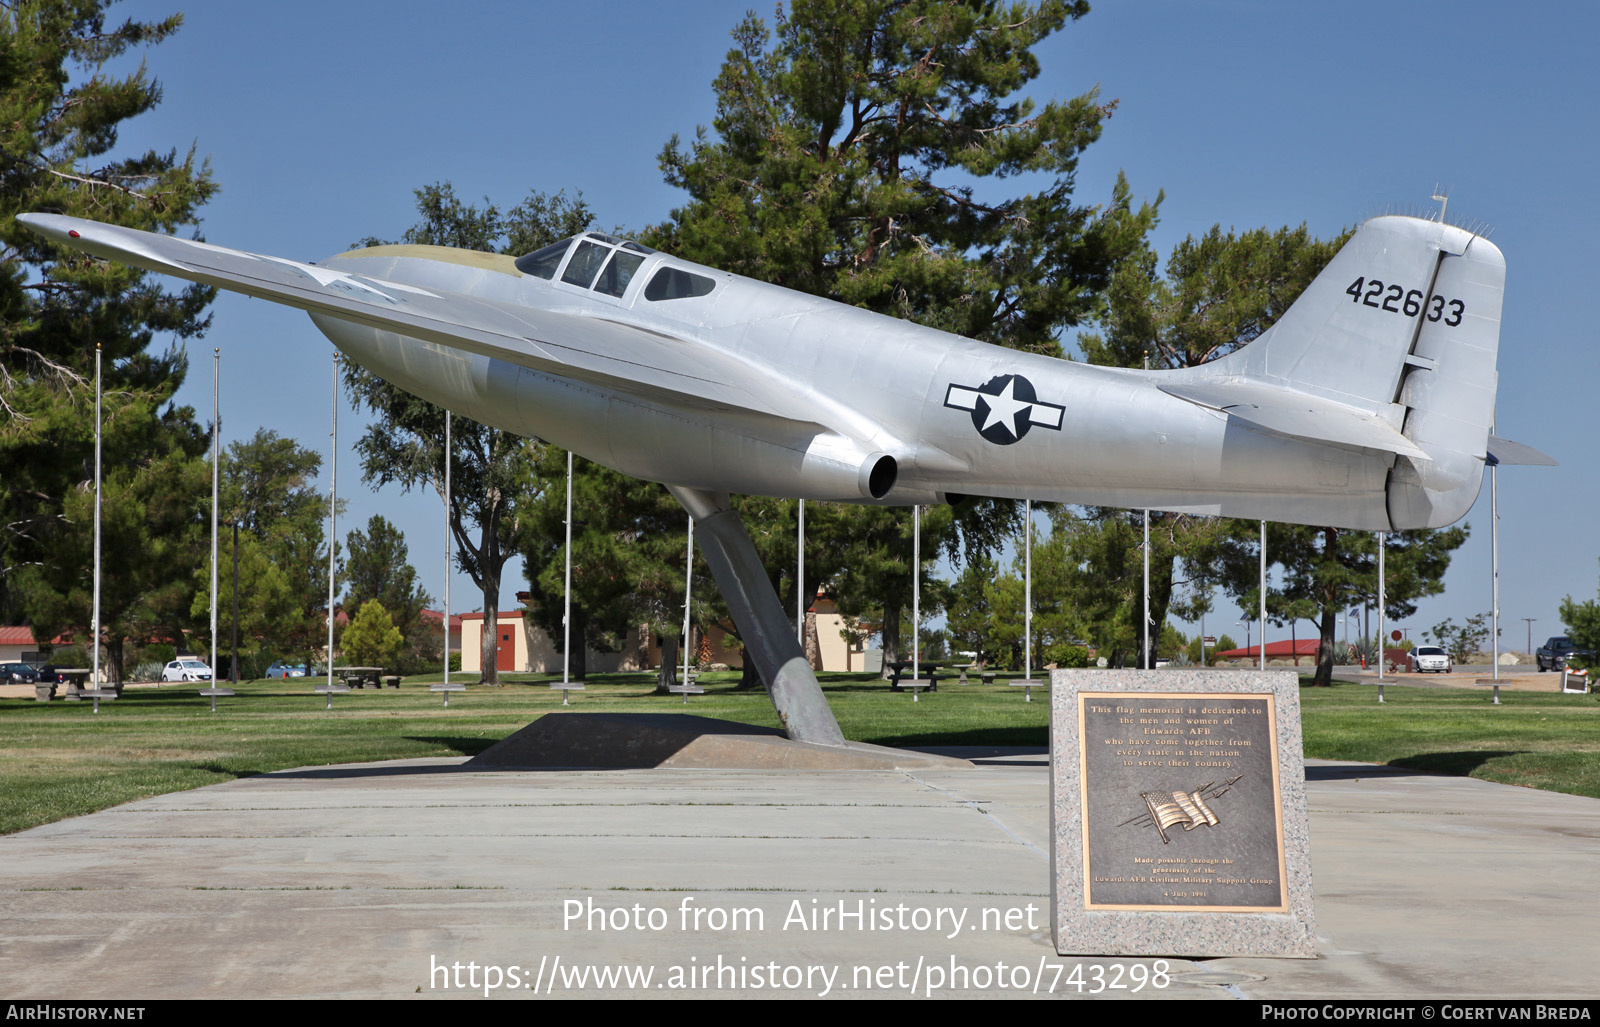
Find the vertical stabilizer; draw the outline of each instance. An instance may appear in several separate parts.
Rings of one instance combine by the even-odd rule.
[[[1394,528],[1443,526],[1462,517],[1477,496],[1494,412],[1497,351],[1505,266],[1500,250],[1485,239],[1463,229],[1416,217],[1386,216],[1367,221],[1269,331],[1236,353],[1190,372],[1197,383],[1264,384],[1370,414],[1401,433],[1419,452],[1407,453],[1405,445],[1376,446],[1397,454],[1387,489],[1389,516]],[[1316,436],[1342,442],[1339,428]],[[1348,444],[1373,448],[1352,433]]]

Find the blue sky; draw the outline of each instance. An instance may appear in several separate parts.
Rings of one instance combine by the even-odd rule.
[[[1509,262],[1500,358],[1499,432],[1555,455],[1561,468],[1509,468],[1501,473],[1501,601],[1504,647],[1523,648],[1532,616],[1534,643],[1557,631],[1560,597],[1594,598],[1600,578],[1600,538],[1593,527],[1598,458],[1585,423],[1596,386],[1596,302],[1589,234],[1600,221],[1593,178],[1600,154],[1593,48],[1600,8],[1563,4],[1109,0],[1038,48],[1043,73],[1027,92],[1044,101],[1096,88],[1118,108],[1079,169],[1078,200],[1101,203],[1120,169],[1141,198],[1165,191],[1157,249],[1210,228],[1307,225],[1324,237],[1385,209],[1427,209],[1436,182],[1449,186],[1451,218],[1484,221]],[[165,89],[163,105],[123,130],[123,149],[189,147],[209,156],[222,192],[204,211],[209,242],[302,259],[318,260],[365,236],[396,237],[414,220],[413,189],[448,179],[463,197],[513,205],[531,190],[582,192],[605,225],[641,226],[661,219],[682,197],[663,183],[654,158],[671,134],[687,137],[714,116],[711,83],[747,3],[473,4],[284,0],[271,4],[208,3],[187,11],[178,35],[141,55]],[[210,417],[210,347],[221,347],[224,443],[270,428],[327,452],[331,347],[300,312],[223,294],[208,337],[191,345],[192,373],[179,398]],[[345,406],[340,415],[339,493],[351,502],[339,536],[380,512],[402,528],[430,592],[440,593],[443,515],[437,497],[364,487],[350,449],[364,420]],[[1490,573],[1487,482],[1441,595],[1404,623],[1415,630],[1489,609]],[[177,8],[157,0],[130,0],[111,9],[114,18],[158,19]],[[473,609],[482,597],[459,575],[452,586],[452,608]],[[522,586],[515,566],[501,583],[507,594]]]

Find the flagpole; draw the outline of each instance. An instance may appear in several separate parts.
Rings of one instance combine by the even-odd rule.
[[[919,680],[920,636],[920,505],[913,505],[914,534],[913,573],[914,592],[913,597],[913,622],[912,626],[913,642],[913,696],[917,694],[916,685]]]
[[[681,683],[684,690],[684,702],[687,703],[688,689],[690,682],[688,676],[690,659],[691,637],[691,605],[694,519],[691,515],[688,520],[686,555],[686,573],[683,636],[683,675]]]
[[[1263,672],[1266,668],[1266,617],[1267,545],[1266,520],[1260,521],[1259,605],[1259,617],[1262,628],[1258,649],[1259,667]]]
[[[430,690],[442,692],[444,708],[448,708],[450,704],[449,698],[451,691],[465,691],[465,685],[451,685],[450,680],[450,592],[453,556],[451,468],[453,464],[452,412],[445,408],[444,445],[442,455],[444,468],[443,485],[445,539],[444,554],[443,611],[442,619],[443,637],[443,680],[441,684],[430,685]]]
[[[94,565],[92,632],[91,647],[93,653],[91,686],[94,691],[100,691],[100,622],[102,490],[102,346],[97,341],[96,348],[95,428],[95,494],[93,551]]]
[[[451,471],[453,451],[452,446],[452,413],[445,409],[444,480],[444,492],[445,558],[443,592],[443,619],[444,635],[443,658],[443,681],[445,688],[444,704],[448,707],[450,678],[449,641],[450,593],[452,571],[453,539],[451,525]]]
[[[332,709],[334,640],[335,552],[336,519],[337,417],[338,353],[334,352],[332,361],[330,473],[328,593],[327,630],[327,708]]]
[[[1387,644],[1385,636],[1386,618],[1386,591],[1385,574],[1386,532],[1378,532],[1378,576],[1379,580],[1378,599],[1378,618],[1379,622],[1378,643],[1378,703],[1384,703],[1384,674]]]
[[[565,519],[565,544],[564,548],[565,562],[563,628],[564,632],[563,647],[563,705],[569,705],[567,691],[570,687],[571,602],[572,530],[573,453],[568,449]]]
[[[219,403],[220,347],[214,347],[212,452],[213,470],[213,486],[211,510],[211,576],[210,580],[211,690],[215,691],[217,675],[217,644],[218,616],[217,611],[219,470]],[[216,696],[211,697],[212,713],[216,708]]]
[[[797,563],[796,596],[797,607],[796,616],[797,639],[803,650],[805,645],[804,626],[805,613],[807,605],[804,592],[805,518],[805,500],[801,498],[798,502],[797,533]]]
[[[1150,566],[1149,509],[1143,509],[1143,596],[1142,669],[1153,669],[1154,665],[1150,650],[1150,611],[1149,590]]]
[[[1025,600],[1024,623],[1024,680],[1031,680],[1031,622],[1032,616],[1031,593],[1031,499],[1025,501]]]

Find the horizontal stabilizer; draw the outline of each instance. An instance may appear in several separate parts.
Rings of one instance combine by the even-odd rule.
[[[1541,452],[1523,444],[1497,436],[1491,435],[1488,440],[1489,463],[1493,464],[1547,466],[1560,466],[1556,460]]]
[[[1428,455],[1383,419],[1369,412],[1324,398],[1286,390],[1278,386],[1235,381],[1159,384],[1163,392],[1198,405],[1223,412],[1253,426],[1278,434],[1319,442],[1340,444],[1402,455],[1420,461],[1429,460]]]

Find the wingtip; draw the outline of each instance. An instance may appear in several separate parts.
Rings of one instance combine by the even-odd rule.
[[[61,215],[35,212],[16,215],[16,221],[33,232],[51,240],[61,242],[79,238],[79,233],[71,226],[79,220]]]

